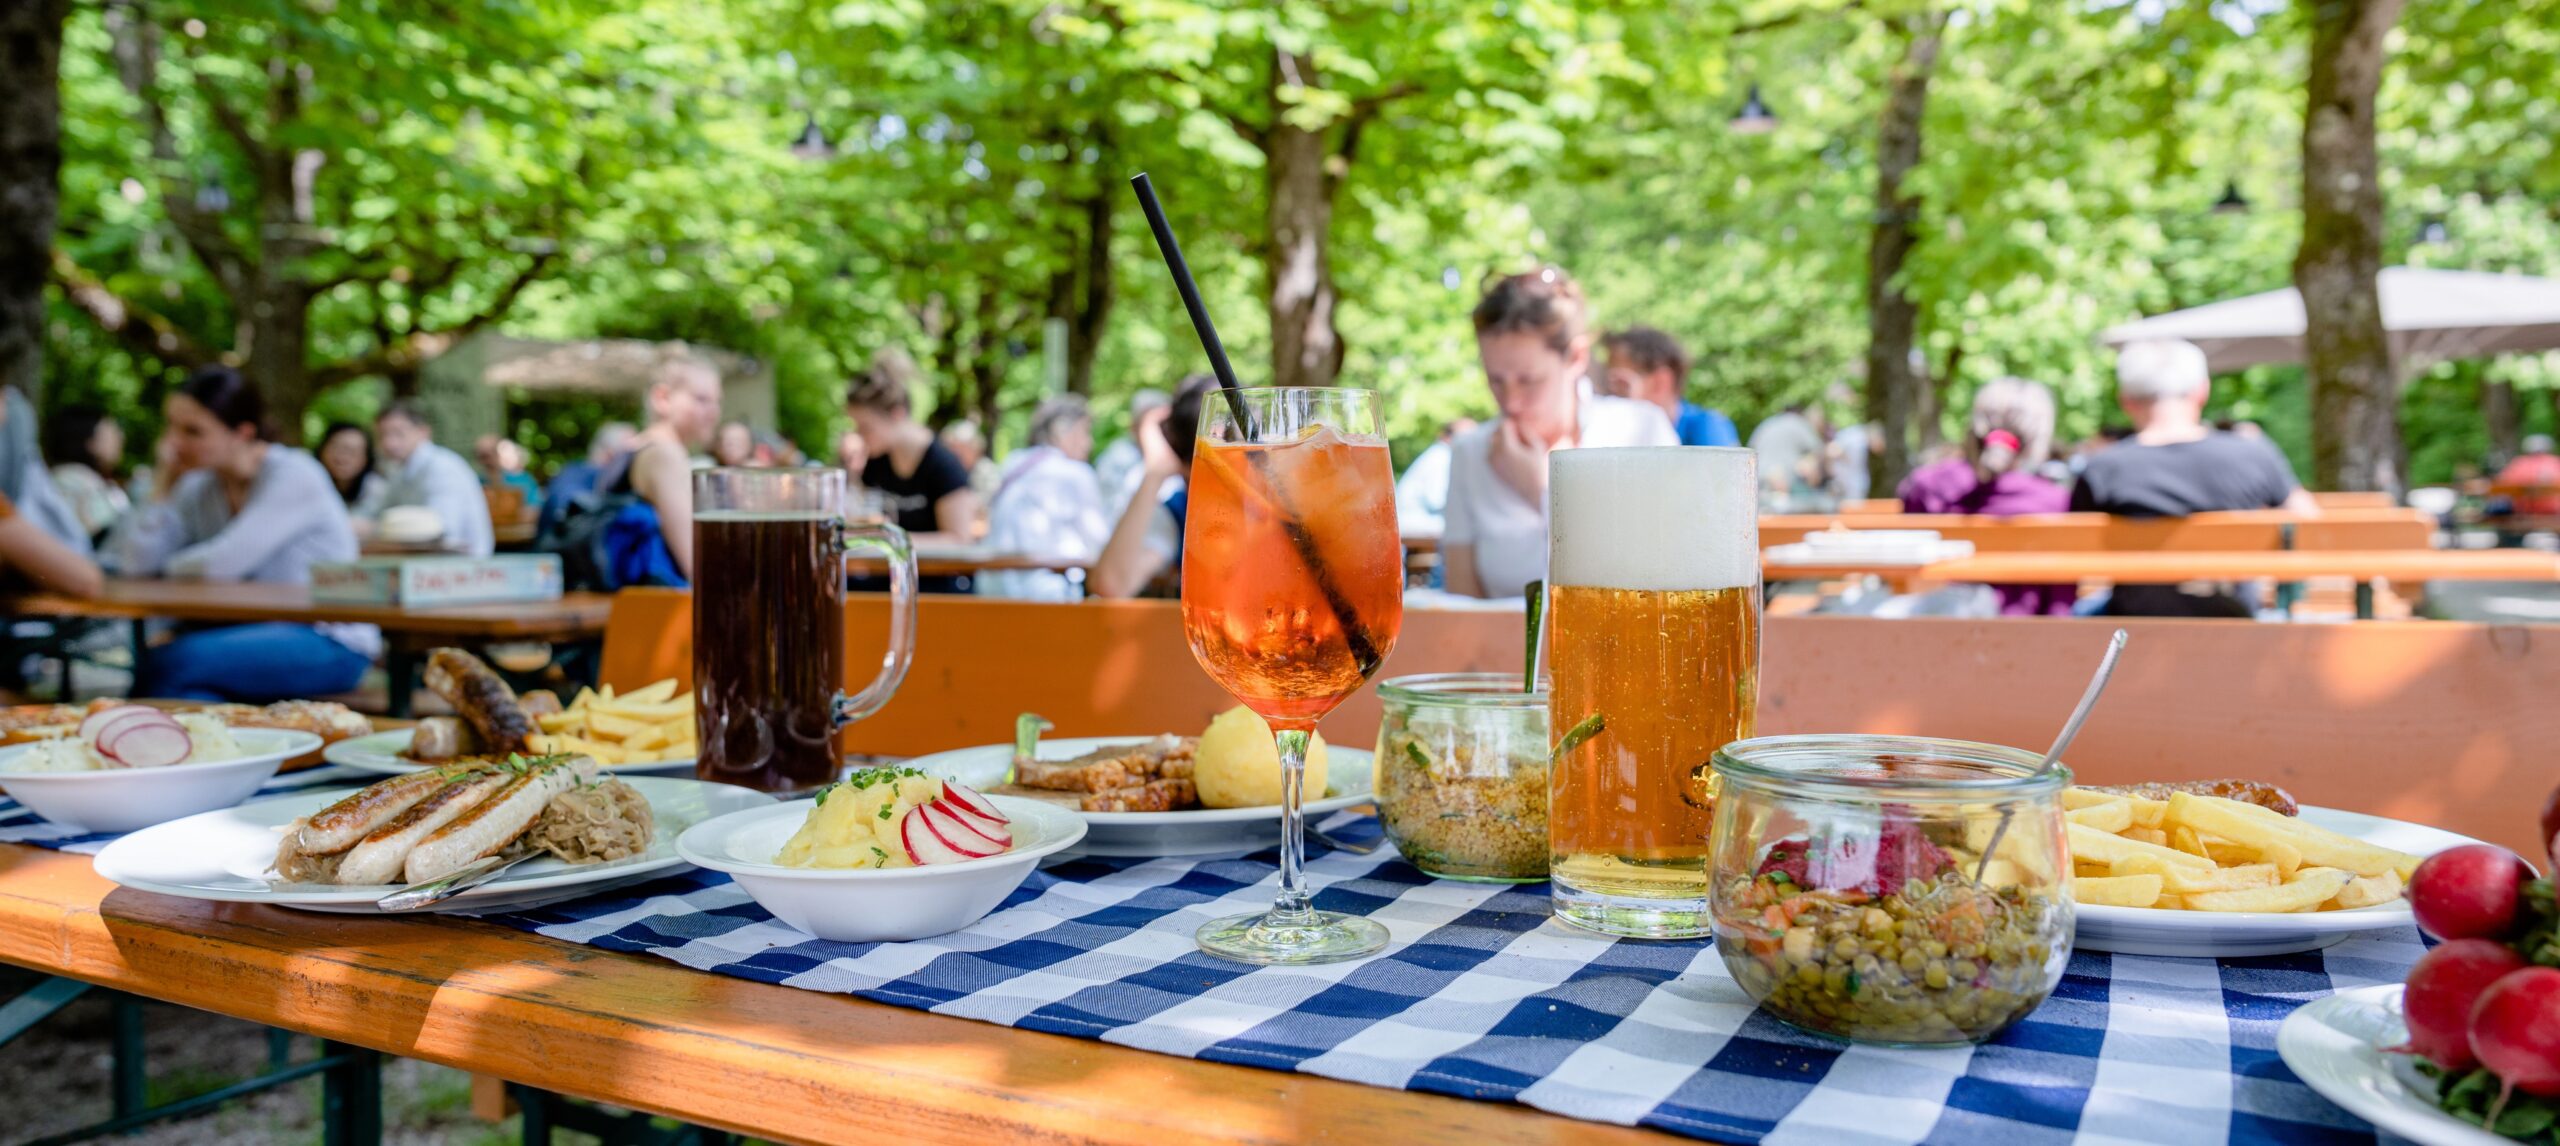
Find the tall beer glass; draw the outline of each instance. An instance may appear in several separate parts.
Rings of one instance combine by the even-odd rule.
[[[1577,448],[1552,454],[1549,486],[1551,730],[1564,753],[1551,768],[1550,842],[1555,913],[1566,922],[1613,936],[1687,938],[1710,935],[1710,821],[1718,787],[1709,762],[1716,749],[1753,734],[1759,660],[1760,609],[1755,454],[1746,448]]]
[[[847,524],[846,472],[832,468],[718,468],[694,474],[694,670],[699,778],[791,795],[831,784],[842,767],[836,736],[843,726],[878,711],[906,675],[914,638],[916,572],[906,533],[891,523]],[[891,565],[892,612],[888,648],[878,677],[857,696],[844,694],[845,552],[858,549],[878,553]]]

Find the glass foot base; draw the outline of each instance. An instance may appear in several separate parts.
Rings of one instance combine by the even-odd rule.
[[[1201,950],[1216,957],[1258,965],[1304,965],[1329,963],[1365,957],[1383,949],[1390,935],[1384,926],[1368,918],[1325,912],[1313,912],[1285,918],[1266,912],[1220,918],[1203,926],[1194,936]]]
[[[1711,914],[1706,900],[1656,900],[1580,892],[1558,885],[1554,886],[1553,911],[1557,920],[1583,929],[1610,936],[1647,939],[1704,939],[1712,934]]]

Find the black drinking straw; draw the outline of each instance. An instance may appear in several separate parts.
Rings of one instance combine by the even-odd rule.
[[[1140,172],[1130,181],[1198,336],[1238,425],[1251,436],[1253,425],[1241,396],[1241,384],[1226,354],[1173,231],[1146,173]]]
[[[1250,441],[1256,431],[1241,394],[1241,385],[1231,365],[1165,213],[1145,172],[1134,175],[1130,181],[1198,336],[1234,418]],[[1376,669],[1383,658],[1357,622],[1357,615],[1324,564],[1314,542],[1294,513],[1284,515],[1284,529],[1328,604],[1364,677]],[[1267,461],[1258,452],[1252,456],[1257,463]]]

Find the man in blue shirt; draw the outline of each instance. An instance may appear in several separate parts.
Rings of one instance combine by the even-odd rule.
[[[1742,444],[1734,423],[1723,412],[1689,403],[1685,398],[1685,384],[1690,365],[1689,355],[1671,335],[1654,328],[1636,325],[1604,336],[1606,388],[1611,395],[1648,402],[1662,409],[1673,424],[1681,443],[1690,446],[1737,446]]]

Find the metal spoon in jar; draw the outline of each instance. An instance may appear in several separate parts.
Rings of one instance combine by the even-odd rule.
[[[2054,769],[2067,748],[2076,737],[2108,684],[2129,638],[2127,631],[2118,628],[2113,634],[2101,662],[2082,697],[2034,773],[2040,775]],[[1979,882],[2009,823],[2012,814],[2004,807],[1999,822],[1978,859],[1973,878]]]

